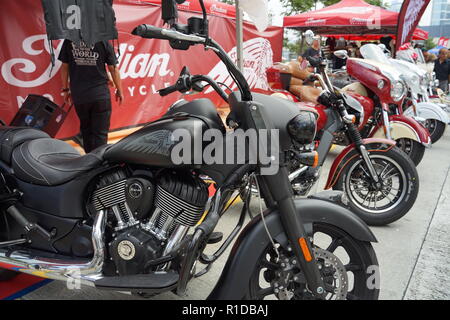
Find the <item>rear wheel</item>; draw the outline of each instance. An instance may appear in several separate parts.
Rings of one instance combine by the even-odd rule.
[[[323,223],[313,223],[313,248],[320,272],[324,280],[327,300],[378,300],[379,291],[378,262],[371,243],[357,240],[344,231],[335,226]],[[296,258],[290,249],[276,244],[280,257],[270,243],[260,257],[257,265],[250,279],[249,288],[246,298],[250,300],[276,299],[285,300],[310,300],[315,298],[307,288],[305,278],[296,261]]]
[[[4,269],[0,269],[0,282],[8,281],[12,279],[18,275],[20,274],[20,273],[13,271]]]
[[[370,152],[370,158],[380,180],[378,184],[374,183],[365,162],[359,157],[355,157],[348,162],[333,189],[344,191],[348,199],[348,203],[352,211],[365,221],[368,225],[385,225],[393,222],[399,219],[405,215],[415,203],[418,194],[419,186],[419,180],[417,170],[409,157],[396,147],[386,151],[374,151]]]
[[[425,150],[425,146],[424,146],[420,143],[414,140],[406,138],[401,138],[397,140],[396,140],[398,148],[408,155],[416,166],[420,163],[424,155]]]
[[[432,143],[436,142],[441,138],[444,133],[446,126],[447,125],[443,122],[435,119],[427,119],[425,122],[425,126],[428,130],[429,131]]]

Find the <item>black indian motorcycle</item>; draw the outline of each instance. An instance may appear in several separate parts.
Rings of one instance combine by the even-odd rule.
[[[49,138],[45,133],[29,128],[0,127],[1,212],[0,219],[0,280],[7,280],[19,272],[35,274],[51,279],[76,281],[103,290],[126,291],[143,295],[172,291],[183,295],[189,281],[206,273],[239,233],[237,240],[220,277],[210,295],[209,299],[263,299],[270,296],[280,299],[377,299],[379,292],[377,286],[368,287],[369,280],[378,264],[371,242],[377,241],[365,224],[348,210],[318,195],[313,198],[294,201],[286,167],[288,150],[294,145],[309,144],[314,137],[316,122],[314,115],[306,111],[299,111],[296,105],[288,101],[250,92],[248,83],[219,44],[208,36],[208,23],[202,0],[203,18],[191,17],[186,25],[178,25],[175,0],[163,0],[162,17],[171,29],[163,29],[148,25],[139,25],[132,33],[143,38],[168,40],[173,49],[185,50],[194,45],[202,45],[216,53],[227,67],[240,90],[227,96],[213,80],[205,76],[191,76],[185,67],[176,84],[160,91],[161,95],[192,89],[201,90],[206,81],[230,104],[231,112],[227,122],[244,130],[279,129],[279,139],[275,143],[280,154],[280,167],[275,175],[262,175],[263,162],[236,164],[175,164],[170,155],[177,144],[171,134],[181,128],[190,132],[192,146],[206,129],[217,129],[226,137],[225,128],[211,101],[207,99],[175,103],[162,118],[149,124],[115,144],[101,147],[83,156],[65,142]],[[213,231],[227,208],[227,202],[237,192],[245,199],[238,225],[216,253],[210,255],[203,253],[208,244],[221,240]],[[252,182],[257,185],[268,209],[255,217],[240,233],[248,208]],[[208,203],[208,189],[201,175],[207,175],[215,181],[217,190],[212,200]],[[297,156],[308,163],[309,153],[297,152]],[[345,252],[345,259],[338,257],[337,251]],[[206,265],[204,269],[197,272],[198,264]]]

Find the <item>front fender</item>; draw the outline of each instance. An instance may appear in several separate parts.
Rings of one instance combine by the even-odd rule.
[[[411,117],[406,116],[402,114],[403,115],[395,115],[389,116],[390,135],[393,140],[404,138],[411,139],[420,143],[427,147],[431,147],[431,138],[427,129]],[[380,126],[375,132],[372,137],[377,138],[384,138],[386,137],[383,126]]]
[[[332,188],[338,180],[345,167],[349,162],[351,160],[359,155],[358,151],[353,143],[344,148],[340,154],[336,157],[332,165],[330,170],[325,188],[325,190]],[[369,152],[374,151],[387,151],[394,147],[396,143],[392,140],[385,139],[379,138],[368,138],[363,140],[363,142]]]
[[[428,130],[415,120],[409,117],[402,115],[393,115],[389,117],[389,121],[391,125],[391,137],[395,140],[402,138],[401,133],[405,130],[409,131],[413,131],[417,141],[421,143],[427,147],[431,146],[431,138]],[[394,129],[393,125],[397,125],[398,129]],[[397,130],[403,128],[399,131]],[[397,136],[397,132],[399,133]]]
[[[258,215],[243,230],[236,241],[221,275],[215,287],[207,299],[220,300],[235,300],[244,298],[247,293],[250,278],[257,265],[259,259],[264,250],[270,243],[270,241],[260,215]],[[297,213],[301,215],[307,231],[312,236],[312,224],[318,222],[335,226],[343,230],[358,240],[369,242],[376,242],[376,238],[364,222],[349,210],[336,204],[321,200],[313,199],[300,199],[295,201]],[[284,232],[279,215],[277,210],[271,211],[266,209],[265,216],[265,220],[270,233],[283,247],[287,244],[287,238]]]
[[[430,102],[419,102],[416,107],[418,117],[425,119],[432,119],[440,121],[446,124],[450,123],[450,119],[446,112],[438,105],[434,103]],[[403,115],[414,118],[413,108],[408,108],[403,114]]]

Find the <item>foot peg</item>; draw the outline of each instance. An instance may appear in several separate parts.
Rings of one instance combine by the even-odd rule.
[[[210,236],[207,242],[207,244],[214,244],[219,242],[222,241],[223,237],[223,233],[221,232],[213,232]]]
[[[31,222],[24,216],[20,212],[14,205],[11,205],[6,211],[24,228],[27,232],[28,233],[32,231],[35,231],[43,237],[48,240],[52,239],[52,235],[47,231],[39,225],[37,223],[33,223]]]

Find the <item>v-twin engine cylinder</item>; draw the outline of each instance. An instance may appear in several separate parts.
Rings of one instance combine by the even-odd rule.
[[[188,171],[163,170],[155,177],[150,173],[145,176],[129,174],[123,169],[119,169],[99,178],[92,196],[92,204],[97,213],[103,210],[109,213],[108,220],[110,225],[113,229],[112,238],[108,245],[108,250],[117,271],[121,275],[137,274],[149,272],[148,263],[160,257],[176,251],[180,243],[185,237],[189,228],[195,226],[201,218],[205,210],[208,199],[208,189],[206,184],[196,175]]]
[[[167,238],[178,226],[189,227],[195,226],[201,218],[205,210],[208,198],[208,190],[206,184],[199,178],[188,172],[181,172],[165,170],[158,176],[155,197],[155,210],[147,223],[143,225],[143,228],[152,232],[161,239]]]

